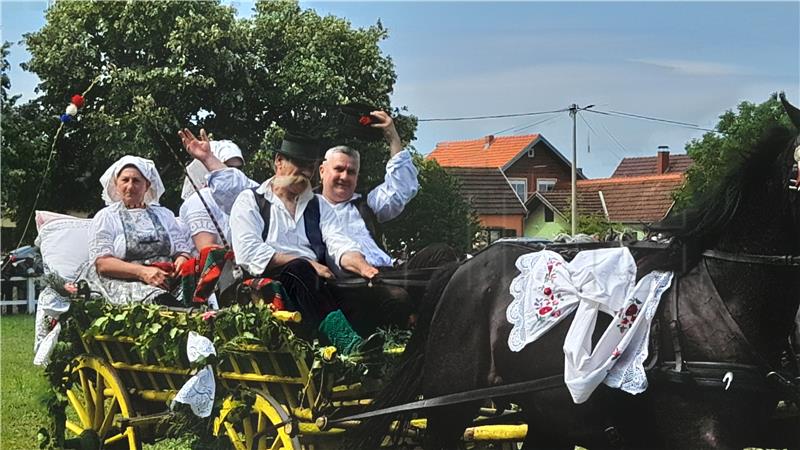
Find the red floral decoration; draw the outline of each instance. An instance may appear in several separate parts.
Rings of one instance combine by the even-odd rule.
[[[365,126],[367,126],[371,124],[372,122],[372,118],[371,120],[370,116],[364,115],[366,116],[361,116],[358,121],[360,125]]]

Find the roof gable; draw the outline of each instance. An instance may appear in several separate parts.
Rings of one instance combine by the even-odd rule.
[[[444,168],[448,173],[458,178],[461,185],[460,192],[463,197],[467,199],[479,215],[503,215],[526,214],[527,210],[509,184],[499,169],[473,168]]]
[[[684,180],[681,173],[653,176],[623,177],[588,180],[578,180],[577,188],[578,213],[582,215],[604,214],[599,192],[602,192],[608,210],[609,218],[612,222],[635,223],[654,223],[664,218],[674,203],[672,193],[682,186]],[[536,193],[529,202],[532,208],[531,200],[542,202],[542,197],[561,215],[566,217],[570,208],[571,194],[570,190],[557,190],[548,192]]]

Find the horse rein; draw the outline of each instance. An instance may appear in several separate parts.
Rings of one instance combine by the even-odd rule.
[[[716,250],[707,250],[702,253],[703,256],[714,259],[737,263],[758,265],[779,266],[787,266],[800,267],[800,255],[770,255],[743,253],[733,253]]]

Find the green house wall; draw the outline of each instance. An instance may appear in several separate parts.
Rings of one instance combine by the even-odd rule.
[[[529,215],[525,222],[523,236],[528,237],[538,237],[551,239],[560,233],[568,231],[568,223],[559,215],[554,212],[554,222],[545,222],[544,213],[545,207],[539,207],[532,211]]]
[[[545,206],[540,206],[531,212],[526,220],[525,219],[523,236],[528,237],[538,237],[552,239],[560,233],[569,233],[569,223],[556,213],[554,213],[554,222],[545,222],[544,216]],[[643,239],[645,235],[643,226],[639,224],[625,224],[625,228],[629,231],[635,231],[638,239]]]

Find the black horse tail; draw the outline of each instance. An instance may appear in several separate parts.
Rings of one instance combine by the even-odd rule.
[[[419,317],[413,333],[398,364],[381,391],[376,394],[371,411],[414,401],[421,392],[421,384],[424,365],[424,353],[434,313],[445,288],[460,264],[455,261],[444,266],[432,275],[420,305]],[[379,448],[395,418],[391,416],[382,416],[366,420],[344,440],[341,448],[370,450]],[[398,424],[392,432],[392,438],[400,438],[408,426],[410,416],[404,415],[398,419]]]

